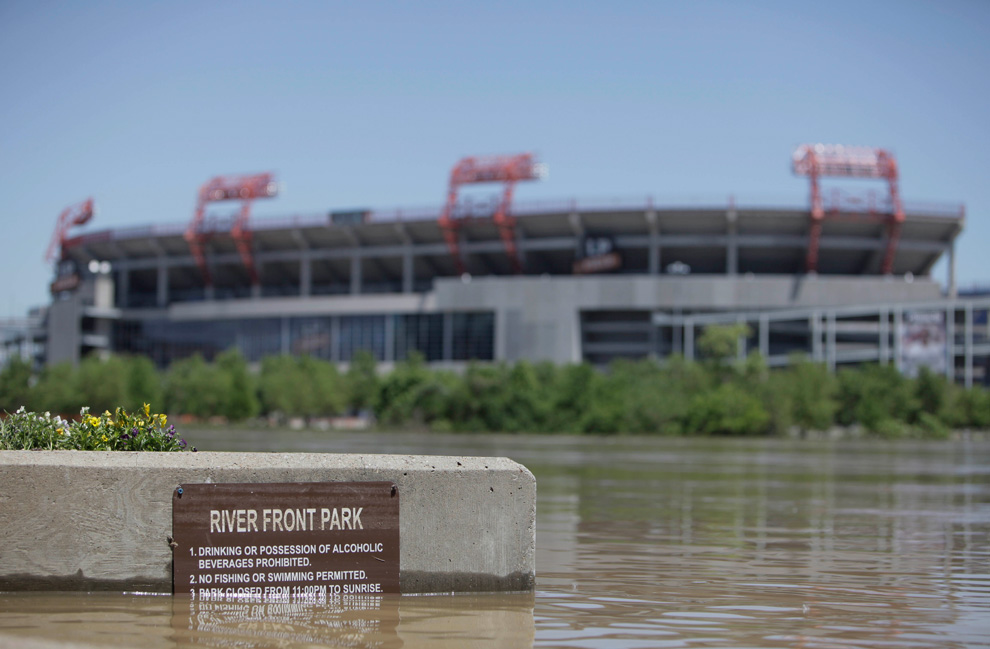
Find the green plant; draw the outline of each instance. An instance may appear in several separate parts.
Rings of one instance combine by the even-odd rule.
[[[685,416],[685,429],[688,433],[732,435],[752,435],[765,434],[772,419],[758,399],[751,393],[732,383],[726,383],[711,391],[696,395],[691,401]]]
[[[149,404],[145,404],[138,414],[130,414],[119,407],[111,414],[108,410],[98,417],[89,414],[89,407],[81,408],[79,421],[68,421],[47,411],[42,414],[27,411],[23,406],[0,422],[0,450],[94,450],[117,451],[181,451],[188,447],[186,441],[177,436],[174,426],[168,426],[166,415],[151,413]]]
[[[19,357],[12,357],[0,371],[0,409],[12,410],[27,402],[30,394],[30,383],[32,375],[32,367],[30,362]]]

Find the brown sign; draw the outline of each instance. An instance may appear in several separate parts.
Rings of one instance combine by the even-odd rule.
[[[399,494],[393,482],[324,482],[312,483],[183,484],[173,491],[173,592],[201,599],[253,598],[258,600],[335,599],[399,592]]]
[[[574,262],[573,267],[574,274],[588,274],[604,272],[622,267],[622,260],[618,253],[613,252],[603,255],[583,258]]]

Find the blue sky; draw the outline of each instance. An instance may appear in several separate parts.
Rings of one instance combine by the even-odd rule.
[[[199,184],[216,174],[273,170],[285,187],[281,197],[254,205],[257,217],[323,212],[331,208],[440,205],[450,167],[463,155],[534,151],[551,167],[548,180],[519,185],[517,198],[698,197],[807,201],[807,180],[792,176],[788,161],[795,145],[818,141],[888,147],[897,155],[905,200],[965,202],[968,220],[957,250],[959,283],[989,283],[990,153],[990,2],[904,2],[511,2],[487,3],[422,2],[1,2],[0,7],[0,221],[6,245],[0,259],[0,317],[19,316],[46,301],[51,269],[42,259],[60,210],[91,195],[99,209],[88,230],[190,220]],[[943,263],[934,274],[944,282]]]

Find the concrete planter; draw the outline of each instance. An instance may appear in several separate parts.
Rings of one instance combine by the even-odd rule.
[[[393,481],[401,493],[400,530],[400,584],[402,593],[505,591],[532,590],[535,577],[535,478],[525,467],[505,458],[265,453],[161,453],[50,451],[2,451],[0,463],[0,590],[105,590],[170,592],[172,588],[172,554],[166,538],[172,534],[172,491],[181,483]]]

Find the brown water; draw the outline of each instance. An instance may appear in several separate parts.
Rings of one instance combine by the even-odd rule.
[[[58,594],[0,594],[0,647],[22,642],[155,647],[443,647],[583,647],[592,649],[654,647],[990,647],[990,439],[943,442],[900,442],[542,437],[205,431],[186,434],[203,450],[288,450],[509,456],[533,469],[538,481],[537,589],[536,594],[367,597],[344,606],[308,603],[210,603],[166,596]]]

